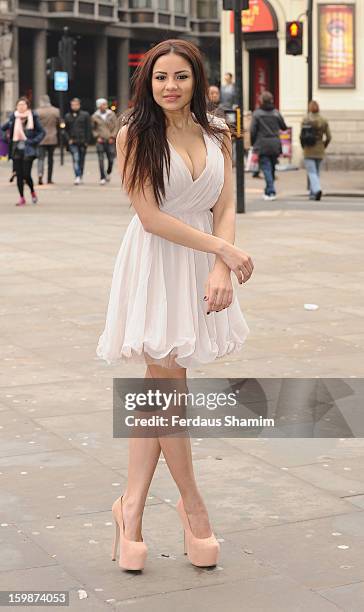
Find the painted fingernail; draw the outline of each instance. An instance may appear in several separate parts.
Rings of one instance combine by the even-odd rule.
[[[207,296],[203,296],[205,297],[202,299],[207,300],[208,299]]]
[[[210,311],[208,311],[207,314],[208,316],[210,313]]]

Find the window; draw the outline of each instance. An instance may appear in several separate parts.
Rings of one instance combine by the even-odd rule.
[[[217,10],[217,0],[197,0],[197,17],[200,19],[218,19]]]
[[[129,0],[129,8],[138,8],[142,9],[143,8],[152,8],[152,0]]]
[[[175,0],[175,12],[178,13],[185,13],[185,0]]]
[[[158,8],[162,10],[169,10],[169,0],[158,0]]]

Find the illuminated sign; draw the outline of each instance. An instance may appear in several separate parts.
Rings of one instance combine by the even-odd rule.
[[[242,11],[242,31],[245,33],[276,31],[278,30],[276,17],[270,4],[265,0],[250,0],[248,10]],[[230,11],[230,32],[234,33],[234,12]]]

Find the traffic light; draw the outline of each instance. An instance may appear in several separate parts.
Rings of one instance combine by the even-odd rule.
[[[303,23],[298,21],[292,21],[286,23],[286,55],[302,55],[303,51]]]
[[[241,11],[249,9],[249,0],[223,0],[223,10],[232,10]]]
[[[68,73],[69,80],[73,80],[74,76],[74,69],[76,65],[76,40],[68,35],[68,28],[64,27],[64,34],[59,42],[58,47],[58,53],[62,66],[62,70]]]
[[[47,76],[49,79],[53,79],[54,75],[55,72],[61,69],[61,63],[59,57],[51,57],[46,60],[46,72]]]

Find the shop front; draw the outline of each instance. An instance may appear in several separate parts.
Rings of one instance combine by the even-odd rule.
[[[270,90],[274,95],[277,107],[279,107],[279,61],[277,32],[278,28],[278,23],[276,15],[270,3],[265,0],[252,0],[250,4],[250,10],[242,12],[242,29],[244,34],[245,48],[248,53],[249,57],[248,63],[249,67],[249,92],[248,97],[249,109],[253,110],[259,106],[259,101],[261,93],[266,90]],[[230,12],[230,33],[233,34],[234,30],[233,12]]]
[[[323,0],[313,0],[313,98],[319,102],[322,112],[330,122],[333,139],[327,152],[326,166],[347,169],[364,168],[364,56],[364,40],[358,25],[364,21],[364,1],[330,2]],[[299,138],[301,120],[306,112],[308,99],[307,34],[307,0],[250,0],[250,9],[242,12],[243,50],[243,86],[244,112],[252,111],[257,107],[262,91],[269,90],[273,93],[276,106],[280,109],[292,131],[292,151],[294,163],[300,163],[302,156]],[[234,73],[234,22],[232,11],[224,11],[222,17],[221,40],[221,75],[228,71]],[[286,22],[300,19],[303,23],[304,38],[303,55],[296,56],[286,55]]]

